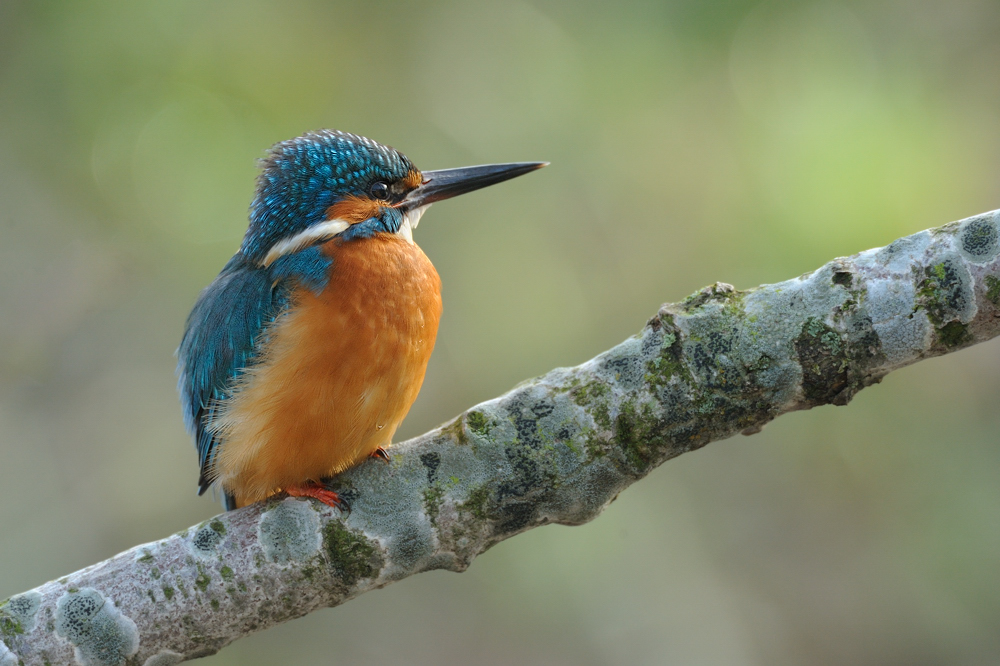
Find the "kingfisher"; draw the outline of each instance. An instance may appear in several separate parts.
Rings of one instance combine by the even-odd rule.
[[[548,164],[544,162],[505,163],[421,172],[399,151],[361,136],[334,130],[318,130],[275,144],[264,157],[249,212],[249,224],[238,251],[199,297],[188,318],[178,353],[179,388],[186,426],[194,440],[200,464],[199,494],[216,485],[228,511],[280,493],[314,498],[343,510],[349,508],[325,480],[373,456],[388,460],[387,447],[419,392],[436,337],[442,307],[440,278],[429,259],[413,241],[413,231],[430,204],[522,175]]]

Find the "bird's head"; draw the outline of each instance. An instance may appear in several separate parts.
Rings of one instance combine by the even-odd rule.
[[[369,237],[379,233],[397,234],[409,240],[423,212],[431,203],[513,178],[546,165],[542,162],[499,164],[421,172],[402,154],[392,148],[360,136],[334,130],[320,130],[274,145],[264,160],[250,211],[250,223],[241,247],[241,254],[250,262],[266,267],[279,258],[335,237],[349,240]]]

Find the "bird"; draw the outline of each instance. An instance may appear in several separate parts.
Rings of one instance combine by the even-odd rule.
[[[194,303],[178,351],[178,384],[186,428],[194,440],[200,470],[199,495],[215,486],[227,512],[278,494],[313,498],[344,511],[350,508],[329,485],[328,479],[372,457],[389,460],[386,450],[420,390],[435,341],[442,307],[440,278],[431,262],[413,240],[413,231],[430,204],[501,182],[547,166],[546,162],[515,162],[420,172],[403,153],[370,139],[338,130],[322,129],[274,144],[261,161],[247,229],[237,252]]]

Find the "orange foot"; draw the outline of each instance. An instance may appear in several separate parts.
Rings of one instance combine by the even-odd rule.
[[[336,492],[328,489],[322,485],[314,483],[308,483],[303,485],[290,487],[284,489],[287,494],[292,497],[310,497],[316,499],[329,506],[336,508],[344,513],[348,513],[350,508],[346,501],[341,498]]]
[[[369,458],[375,458],[380,459],[387,463],[390,462],[390,458],[387,452],[383,447],[379,446],[370,454]]]

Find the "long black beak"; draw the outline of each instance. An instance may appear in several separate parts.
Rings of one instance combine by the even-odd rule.
[[[548,162],[521,162],[519,163],[493,164],[423,172],[424,182],[410,193],[398,206],[406,210],[410,210],[442,200],[466,193],[520,176],[548,165]]]

